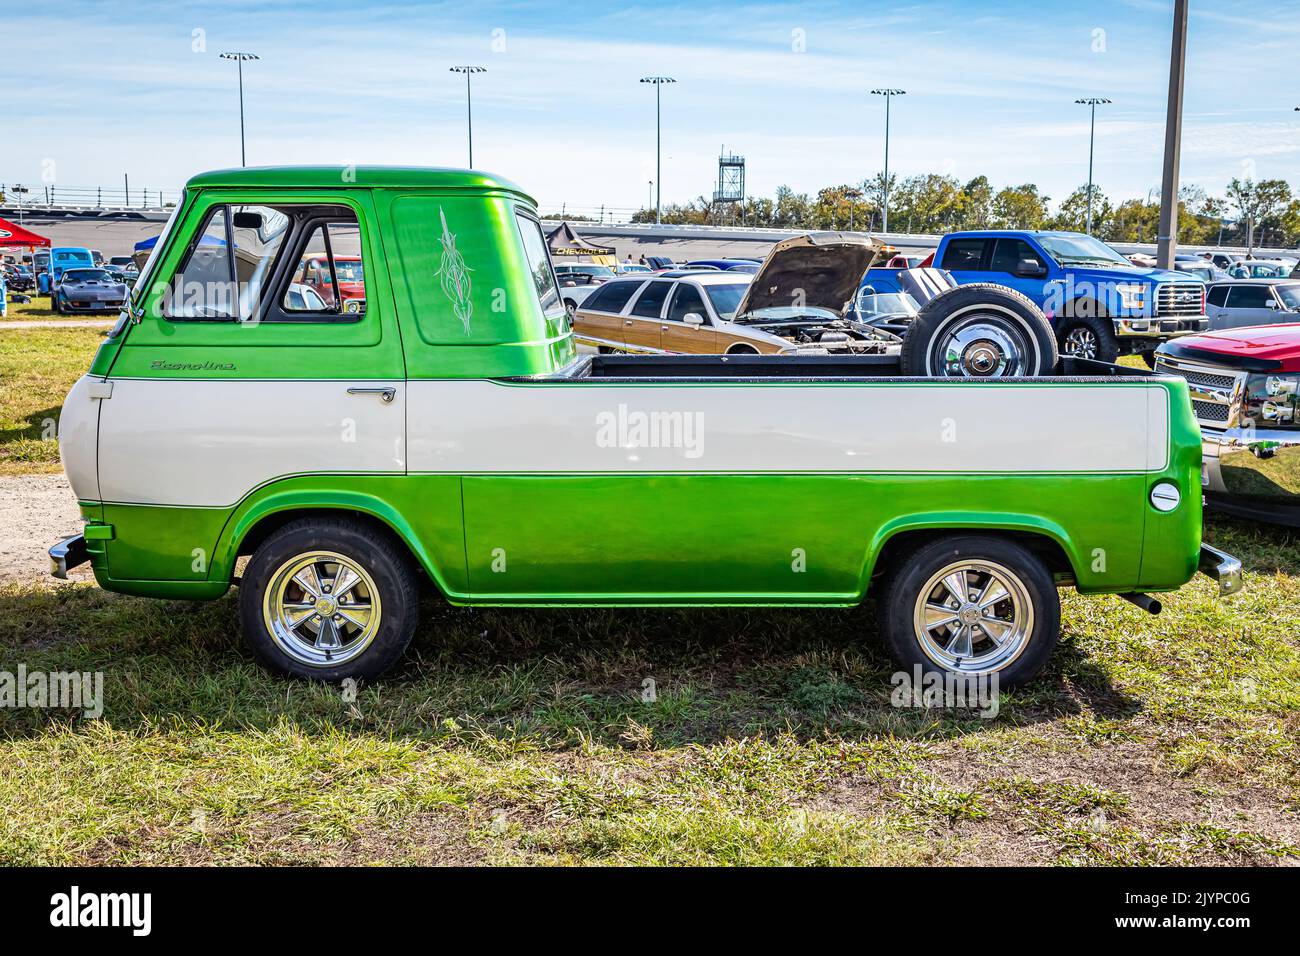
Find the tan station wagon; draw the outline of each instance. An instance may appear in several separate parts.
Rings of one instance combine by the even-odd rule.
[[[576,308],[573,329],[578,340],[606,352],[713,354],[769,354],[792,353],[879,354],[899,350],[899,336],[844,318],[845,309],[858,290],[860,278],[879,253],[875,241],[834,234],[801,236],[777,243],[755,276],[728,271],[616,279],[601,286]]]

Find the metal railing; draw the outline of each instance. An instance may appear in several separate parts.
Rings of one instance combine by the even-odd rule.
[[[36,210],[62,208],[91,209],[124,209],[161,210],[180,199],[180,190],[161,190],[143,186],[139,188],[126,184],[115,187],[73,187],[56,184],[15,183],[0,183],[0,205]]]

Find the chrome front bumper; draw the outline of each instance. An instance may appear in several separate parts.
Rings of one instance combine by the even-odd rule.
[[[1221,596],[1239,592],[1242,587],[1241,573],[1242,569],[1241,561],[1235,557],[1208,545],[1202,544],[1198,567],[1200,571],[1218,582]]]
[[[51,573],[55,578],[66,579],[68,570],[88,561],[89,556],[84,535],[78,534],[62,540],[48,550],[51,566]]]
[[[1113,319],[1116,336],[1120,338],[1171,338],[1200,333],[1208,330],[1208,317],[1197,317]]]

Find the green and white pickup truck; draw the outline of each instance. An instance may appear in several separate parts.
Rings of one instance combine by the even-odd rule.
[[[510,183],[472,171],[388,168],[288,168],[215,172],[192,178],[115,328],[64,403],[60,429],[61,453],[86,526],[50,550],[55,575],[88,559],[102,588],[158,598],[214,600],[238,582],[241,627],[253,652],[279,672],[323,680],[375,676],[396,662],[414,635],[421,585],[460,605],[851,605],[876,597],[883,636],[902,665],[1023,681],[1043,666],[1059,635],[1058,586],[1119,594],[1156,611],[1146,592],[1178,589],[1200,568],[1218,578],[1225,593],[1239,587],[1239,563],[1201,544],[1200,438],[1183,380],[1065,358],[1054,377],[926,379],[899,375],[898,356],[588,356],[577,352],[532,199]],[[335,260],[348,259],[348,282],[364,279],[364,310],[341,309]],[[965,308],[960,341],[977,348],[982,313]],[[304,293],[304,264],[313,264],[312,288],[335,287],[333,296]],[[639,295],[659,295],[652,276]]]

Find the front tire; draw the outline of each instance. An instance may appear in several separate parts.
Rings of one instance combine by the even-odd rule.
[[[1119,357],[1119,347],[1111,319],[1098,315],[1084,315],[1066,319],[1060,331],[1060,354],[1110,363],[1114,363]]]
[[[909,554],[887,584],[878,604],[881,632],[893,656],[907,672],[919,665],[923,672],[971,677],[996,673],[1001,686],[1012,686],[1033,678],[1047,661],[1059,638],[1060,604],[1051,574],[1041,559],[1016,542],[991,536],[965,535],[929,542]]]
[[[299,519],[275,531],[255,550],[242,578],[239,596],[239,612],[245,644],[266,667],[280,674],[325,682],[376,677],[394,665],[410,643],[418,622],[418,581],[408,552],[392,537],[356,520],[341,517]]]

